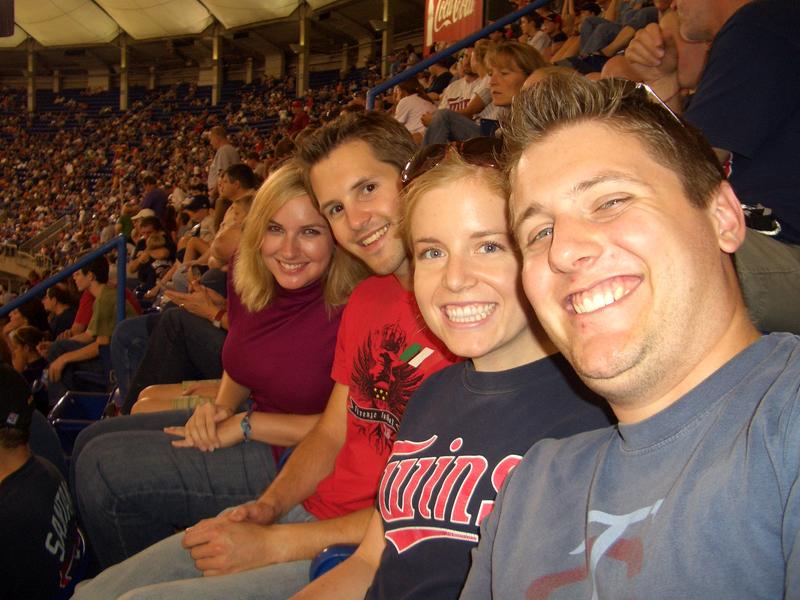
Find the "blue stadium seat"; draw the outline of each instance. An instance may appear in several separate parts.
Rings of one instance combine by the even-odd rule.
[[[71,456],[74,443],[79,433],[85,428],[102,417],[110,401],[108,393],[92,392],[69,391],[55,404],[48,415],[48,419],[55,429],[66,457]]]
[[[312,581],[329,571],[352,555],[357,547],[357,545],[351,544],[339,544],[327,547],[315,557],[311,563],[309,570],[309,580]]]

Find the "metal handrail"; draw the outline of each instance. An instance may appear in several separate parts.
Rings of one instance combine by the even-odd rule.
[[[27,240],[19,245],[19,249],[23,251],[33,252],[47,240],[61,231],[69,224],[69,220],[68,216],[64,215],[51,224],[38,234]]]
[[[541,7],[547,4],[551,0],[536,0],[526,6],[503,17],[439,52],[412,66],[390,79],[370,89],[367,93],[366,105],[368,110],[373,110],[376,96],[385,91],[426,69],[443,58],[449,56],[462,49],[472,45],[493,31],[498,30]]]
[[[115,249],[118,253],[117,264],[117,323],[125,318],[125,304],[126,300],[125,293],[126,281],[127,249],[124,235],[120,235],[85,255],[74,264],[65,268],[56,274],[40,282],[23,295],[0,307],[0,317],[5,316],[32,298],[40,295],[49,288],[70,276],[75,272],[90,263],[97,258]]]

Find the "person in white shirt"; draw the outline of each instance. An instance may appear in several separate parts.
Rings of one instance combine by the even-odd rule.
[[[422,120],[422,116],[436,109],[434,104],[424,96],[424,92],[416,78],[411,78],[395,85],[395,105],[394,118],[408,129],[417,144],[421,143],[426,127]]]

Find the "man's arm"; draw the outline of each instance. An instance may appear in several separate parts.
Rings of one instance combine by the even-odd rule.
[[[296,448],[274,481],[256,502],[272,509],[275,516],[283,514],[313,493],[320,481],[332,472],[336,457],[345,440],[347,419],[346,404],[349,392],[349,387],[336,382],[324,412],[315,426]]]
[[[610,1],[602,15],[604,19],[610,22],[615,23],[619,15],[619,0],[610,0]]]
[[[374,510],[363,540],[354,554],[336,567],[314,581],[292,597],[292,600],[307,600],[318,599],[322,600],[334,597],[341,600],[351,599],[356,600],[363,599],[375,576],[385,544],[383,525],[378,510]]]
[[[77,342],[88,343],[94,341],[94,335],[88,330],[84,329],[84,330],[77,334],[72,336],[72,340]]]
[[[237,226],[233,226],[220,233],[218,233],[211,245],[210,250],[209,266],[213,268],[219,268],[227,264],[231,259],[238,248],[241,239],[242,229]]]
[[[186,244],[186,251],[184,257],[184,264],[188,263],[192,261],[196,261],[198,257],[204,254],[210,248],[210,243],[199,237],[191,237]]]
[[[639,75],[639,79],[649,85],[662,101],[666,104],[677,114],[682,114],[683,109],[680,85],[678,75],[678,56],[677,45],[674,32],[661,28],[660,24],[652,23],[637,32],[625,51],[625,56],[631,66]]]
[[[189,549],[197,567],[205,576],[237,572],[275,563],[311,558],[327,546],[336,543],[359,543],[365,533],[372,509],[366,508],[341,517],[303,523],[270,525],[279,516],[312,494],[320,481],[332,471],[336,456],[345,440],[346,430],[346,404],[349,387],[336,383],[325,411],[315,427],[297,447],[274,481],[256,502],[243,505],[219,517],[205,520],[188,529],[183,541],[184,548]]]
[[[72,327],[68,330],[61,333],[57,338],[58,340],[69,339],[75,339],[79,335],[86,331],[86,325],[82,323],[73,323]]]
[[[268,525],[233,521],[222,516],[204,521],[186,531],[182,545],[189,550],[197,568],[206,576],[222,575],[249,570],[272,564],[311,559],[329,545],[339,543],[359,543],[363,537],[373,509],[366,508],[341,517],[311,522]]]
[[[471,99],[468,105],[463,109],[458,110],[454,111],[465,116],[472,118],[477,114],[481,112],[486,106],[486,105],[479,95],[475,94]]]
[[[65,366],[72,363],[88,360],[99,356],[99,346],[109,344],[109,336],[98,336],[90,343],[80,348],[60,355],[48,366],[48,376],[50,381],[57,382],[61,379],[62,372]]]
[[[147,250],[143,250],[128,262],[126,267],[127,275],[132,276],[136,276],[138,272],[139,267],[150,259],[150,255]]]

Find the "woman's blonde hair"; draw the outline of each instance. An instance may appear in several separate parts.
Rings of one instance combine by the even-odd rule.
[[[546,67],[547,63],[542,56],[535,48],[517,41],[504,41],[494,46],[489,52],[485,60],[487,67],[496,66],[501,66],[512,64],[518,68],[528,76],[539,68]]]
[[[147,250],[154,250],[166,247],[166,240],[164,234],[160,232],[153,232],[148,238],[145,245]]]
[[[464,160],[454,148],[450,148],[444,159],[437,165],[412,181],[401,193],[402,205],[401,228],[401,235],[413,264],[413,241],[411,231],[411,219],[416,208],[423,196],[435,190],[456,182],[482,182],[490,191],[495,193],[502,198],[507,198],[507,188],[505,176],[501,170],[472,164]]]
[[[276,213],[291,200],[309,195],[304,186],[302,171],[297,162],[291,159],[271,174],[256,193],[252,206],[246,218],[234,270],[234,287],[244,306],[251,312],[256,312],[267,306],[275,296],[275,279],[263,261],[260,250],[263,237],[269,223]],[[365,265],[341,249],[335,248],[331,263],[323,276],[325,302],[329,308],[345,304],[355,286],[370,273]]]

